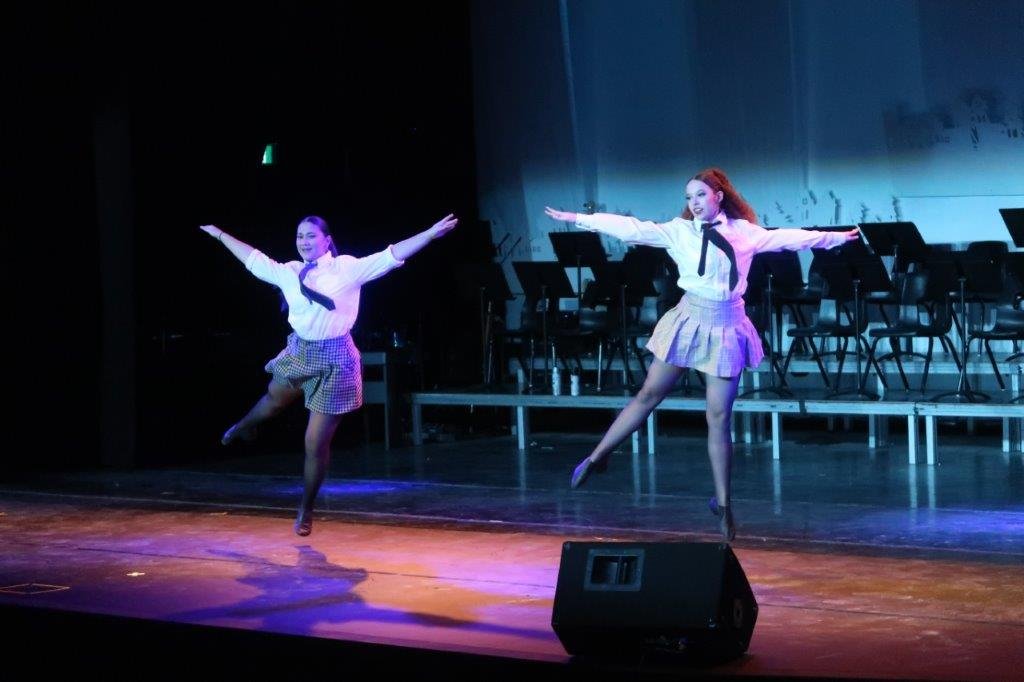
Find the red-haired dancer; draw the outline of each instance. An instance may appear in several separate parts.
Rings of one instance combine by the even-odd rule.
[[[708,505],[719,520],[720,531],[727,542],[736,536],[730,494],[731,466],[731,415],[742,369],[757,367],[764,356],[760,337],[745,313],[743,296],[753,255],[762,252],[834,247],[859,238],[858,231],[826,232],[797,229],[767,230],[756,224],[756,214],[720,169],[712,168],[697,173],[686,185],[686,206],[680,217],[661,224],[613,214],[579,214],[546,208],[546,214],[556,220],[571,222],[581,229],[601,232],[630,243],[665,248],[679,268],[678,285],[685,293],[678,305],[661,317],[646,347],[655,355],[642,388],[615,420],[591,454],[574,469],[570,484],[576,489],[593,473],[606,471],[611,450],[637,429],[674,386],[687,367],[705,374],[709,455],[716,493]]]

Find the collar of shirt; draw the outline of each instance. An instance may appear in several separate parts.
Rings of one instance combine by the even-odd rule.
[[[332,253],[328,250],[317,259],[316,258],[317,268],[328,265],[333,261],[334,257]]]
[[[723,212],[720,212],[712,221],[702,221],[694,218],[692,222],[693,230],[698,236],[702,236],[702,226],[705,224],[712,224],[719,221],[721,223],[713,229],[721,231],[721,229],[731,226],[731,222],[727,215]]]

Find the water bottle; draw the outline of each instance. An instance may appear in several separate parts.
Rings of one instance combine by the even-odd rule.
[[[570,376],[570,396],[580,396],[580,377],[577,373],[573,372]]]
[[[552,395],[557,396],[561,395],[561,382],[560,371],[556,363],[552,369],[551,375]]]

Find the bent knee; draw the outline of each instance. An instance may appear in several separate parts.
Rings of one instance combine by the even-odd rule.
[[[664,398],[665,393],[645,386],[640,389],[635,396],[635,400],[648,407],[654,407]]]
[[[267,394],[267,402],[274,415],[284,410],[292,401],[288,398],[280,396],[276,396],[272,394]]]

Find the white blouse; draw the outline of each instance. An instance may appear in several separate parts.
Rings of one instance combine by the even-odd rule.
[[[271,283],[281,289],[289,307],[288,322],[300,338],[311,342],[340,337],[349,333],[356,322],[362,285],[386,274],[405,263],[395,258],[390,246],[383,251],[361,258],[345,255],[333,256],[329,251],[317,259],[317,266],[308,272],[304,281],[306,286],[331,298],[335,304],[335,310],[329,310],[319,303],[311,302],[302,294],[298,276],[305,263],[297,261],[280,264],[254,248],[245,263],[246,268],[259,279]]]
[[[844,233],[793,229],[779,229],[769,230],[742,219],[732,220],[721,214],[714,221],[723,221],[716,228],[734,248],[739,278],[735,289],[729,290],[729,258],[713,243],[708,245],[704,275],[699,276],[697,272],[702,242],[701,221],[675,218],[665,223],[656,223],[619,215],[618,214],[577,214],[576,226],[583,229],[604,233],[629,243],[665,248],[676,263],[680,274],[678,284],[680,288],[703,298],[719,301],[729,301],[742,298],[747,288],[747,276],[755,253],[785,250],[800,250],[808,248],[830,248],[846,243]]]

